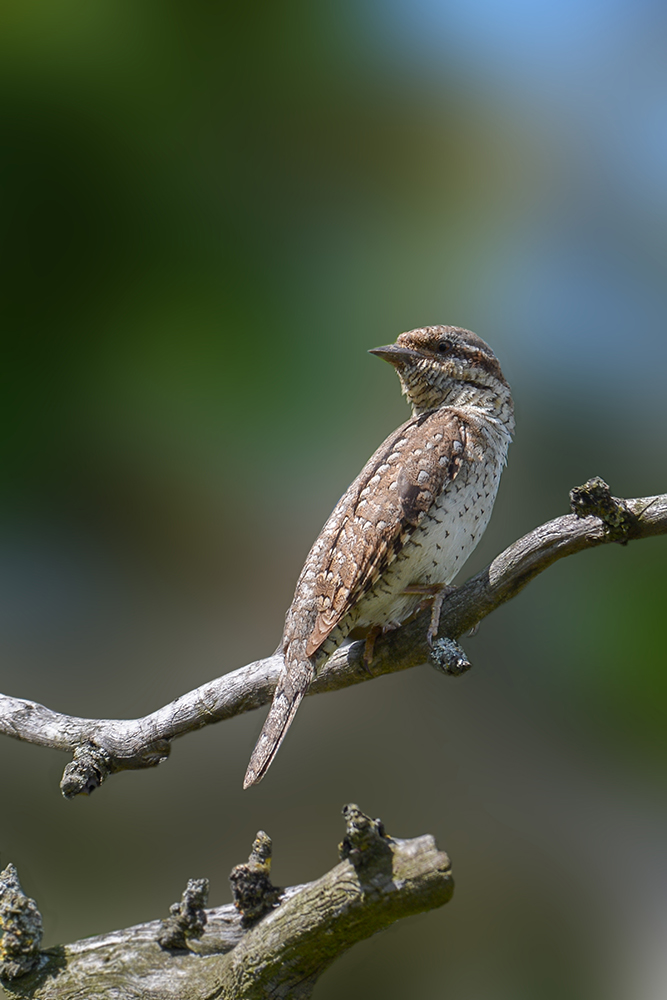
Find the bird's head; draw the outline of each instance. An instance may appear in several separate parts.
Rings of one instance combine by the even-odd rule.
[[[369,351],[394,365],[401,381],[403,393],[407,396],[416,413],[446,405],[452,406],[468,404],[499,408],[509,399],[509,387],[503,376],[498,360],[487,344],[475,334],[462,328],[438,325],[417,329],[401,334],[395,343]]]

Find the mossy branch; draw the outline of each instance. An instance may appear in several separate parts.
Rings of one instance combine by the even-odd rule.
[[[470,666],[456,640],[497,608],[517,595],[532,579],[557,560],[603,544],[620,543],[667,533],[667,495],[624,500],[614,498],[603,480],[595,479],[571,492],[572,513],[543,524],[509,546],[492,563],[445,599],[440,620],[440,638],[431,650],[425,639],[431,612],[418,616],[396,631],[377,640],[369,668],[362,662],[363,642],[355,642],[336,651],[313,682],[309,695],[332,691],[427,662],[449,674],[459,674]],[[184,695],[148,716],[133,720],[85,719],[64,715],[27,700],[0,695],[0,733],[21,740],[73,753],[73,760],[66,767],[60,787],[66,797],[93,791],[111,774],[123,770],[156,766],[168,757],[172,740],[189,732],[263,706],[271,700],[282,663],[281,655],[274,655],[224,675]]]
[[[161,1000],[262,1000],[279,997],[307,1000],[318,978],[337,957],[355,944],[404,917],[442,906],[452,897],[453,881],[449,859],[428,835],[405,841],[388,836],[379,820],[372,820],[353,804],[344,808],[346,835],[339,849],[342,862],[317,881],[285,890],[275,889],[268,878],[271,845],[268,836],[260,831],[247,864],[235,867],[231,876],[235,904],[204,911],[199,905],[207,890],[206,880],[190,881],[181,902],[171,907],[171,915],[164,921],[156,921],[34,954],[32,971],[16,969],[16,977],[1,980],[9,996],[34,1000]]]

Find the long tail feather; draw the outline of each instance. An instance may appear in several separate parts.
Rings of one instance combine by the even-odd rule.
[[[291,663],[278,682],[271,707],[250,760],[243,784],[244,789],[259,782],[268,770],[293,720],[300,704],[312,680],[314,671],[312,663],[308,660]]]

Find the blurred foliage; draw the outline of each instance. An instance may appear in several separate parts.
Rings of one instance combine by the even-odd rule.
[[[280,2],[258,6],[152,1],[6,0],[0,13],[0,98],[4,336],[1,383],[0,616],[5,690],[75,714],[134,716],[275,647],[300,564],[329,509],[381,439],[408,414],[392,374],[364,352],[412,327],[439,321],[469,326],[491,341],[515,390],[519,427],[491,526],[469,571],[535,524],[567,510],[568,489],[599,473],[620,496],[665,491],[664,180],[638,130],[665,93],[655,54],[664,25],[645,8],[544,5],[544,25],[507,0],[505,18],[490,6]],[[653,823],[665,762],[664,539],[568,558],[489,620],[469,646],[476,670],[451,686],[425,669],[307,703],[268,780],[245,796],[239,786],[260,719],[238,719],[181,741],[159,771],[117,776],[90,801],[62,802],[56,792],[61,756],[4,741],[0,850],[44,911],[48,944],[163,915],[190,877],[211,876],[213,904],[227,900],[226,873],[248,853],[256,829],[266,828],[276,844],[275,876],[282,885],[316,877],[334,862],[342,802],[357,801],[402,837],[431,831],[452,855],[458,890],[450,907],[355,948],[321,983],[316,996],[455,998],[608,996],[641,959],[626,942],[656,914],[638,859],[659,857]],[[633,895],[610,874],[630,827],[634,846]],[[306,821],[313,835],[307,848],[291,839]],[[655,67],[637,98],[642,67]]]

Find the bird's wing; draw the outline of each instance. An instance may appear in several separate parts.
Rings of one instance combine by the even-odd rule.
[[[389,437],[372,457],[333,511],[307,559],[298,584],[292,608],[303,607],[302,598],[314,597],[315,623],[305,645],[307,655],[312,656],[344,616],[375,583],[397,556],[434,501],[456,476],[466,455],[466,424],[458,412],[440,409],[413,417]],[[289,639],[290,615],[288,611],[285,639]]]

